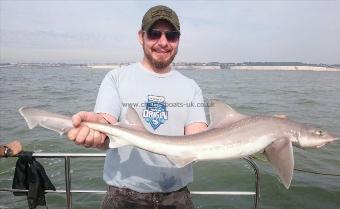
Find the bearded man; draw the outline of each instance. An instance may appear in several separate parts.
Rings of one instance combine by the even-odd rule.
[[[108,186],[108,190],[102,203],[102,208],[127,209],[160,208],[187,209],[194,208],[187,186],[193,179],[193,173],[191,164],[179,169],[164,156],[153,153],[131,146],[125,146],[113,149],[109,148],[110,139],[104,134],[79,124],[86,121],[114,124],[125,119],[128,106],[132,104],[147,130],[155,134],[176,136],[194,134],[205,130],[207,126],[203,105],[203,99],[201,90],[195,81],[186,77],[174,69],[171,65],[177,53],[180,40],[180,24],[177,14],[171,9],[165,6],[160,5],[150,8],[143,17],[141,28],[138,33],[139,40],[144,52],[144,58],[139,62],[110,71],[103,80],[99,89],[94,112],[79,112],[72,117],[75,128],[68,132],[69,139],[80,145],[107,150],[104,167],[103,178]]]

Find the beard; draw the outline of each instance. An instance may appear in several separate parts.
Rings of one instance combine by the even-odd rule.
[[[143,45],[144,54],[146,58],[149,62],[154,68],[159,70],[163,69],[167,67],[172,63],[174,59],[177,54],[177,49],[175,49],[174,54],[169,57],[168,59],[162,60],[157,60],[152,57],[152,55],[153,54],[147,53]]]

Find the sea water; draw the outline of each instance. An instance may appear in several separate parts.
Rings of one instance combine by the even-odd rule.
[[[230,105],[242,114],[255,115],[267,115],[284,114],[294,120],[321,128],[340,134],[340,72],[272,71],[203,70],[181,70],[183,74],[195,80],[200,86],[203,92],[205,100],[218,99]],[[39,152],[99,152],[95,149],[88,149],[75,145],[64,136],[60,136],[56,133],[42,128],[28,130],[25,122],[18,112],[19,108],[23,106],[31,106],[66,115],[71,115],[81,110],[92,111],[94,106],[97,92],[102,79],[109,70],[91,70],[79,67],[13,67],[9,68],[0,68],[0,144],[6,143],[16,138],[20,139],[25,150]],[[260,209],[281,208],[335,209],[340,207],[340,141],[316,150],[302,150],[294,147],[295,168],[333,175],[322,175],[295,171],[291,187],[287,191],[279,181],[275,173],[267,162],[256,161],[260,168],[261,180]],[[254,178],[253,171],[244,160],[232,160],[231,161],[199,162],[194,165],[194,182],[189,186],[191,190],[222,191],[254,191]],[[72,189],[105,190],[106,187],[102,180],[103,159],[71,159]],[[249,196],[208,196],[192,195],[196,208],[212,209],[223,208],[252,208],[253,198]],[[47,173],[57,189],[65,189],[64,164],[63,159],[38,159],[44,166]],[[73,208],[99,208],[103,195],[93,194],[73,194]],[[0,160],[0,188],[11,187],[16,158],[1,159]],[[22,196],[14,196],[10,193],[0,192],[0,208],[27,208],[26,198]],[[48,208],[66,208],[65,194],[51,194],[46,194]]]

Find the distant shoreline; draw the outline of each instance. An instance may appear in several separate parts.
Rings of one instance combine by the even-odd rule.
[[[340,66],[338,65],[331,66],[321,65],[260,65],[256,65],[237,63],[228,64],[218,63],[210,64],[212,63],[175,63],[172,67],[178,70],[205,70],[209,71],[220,70],[230,70],[253,71],[305,71],[328,72],[340,72]],[[44,68],[62,68],[67,67],[78,68],[83,68],[91,70],[113,70],[130,64],[131,63],[97,64],[76,64],[54,63],[0,63],[0,68]]]
[[[229,68],[232,70],[239,70],[258,71],[308,71],[327,72],[340,72],[340,68],[323,67],[313,66],[233,66]]]
[[[182,70],[212,70],[210,71],[219,70],[232,70],[253,71],[308,71],[327,72],[340,72],[340,67],[338,68],[329,67],[309,66],[228,66],[230,67],[224,69],[219,66],[175,66],[175,69]]]

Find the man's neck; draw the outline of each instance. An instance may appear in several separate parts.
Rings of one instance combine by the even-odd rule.
[[[167,67],[163,68],[157,68],[152,65],[146,58],[144,58],[141,63],[145,69],[146,69],[152,72],[159,74],[163,74],[167,73],[171,71],[171,67],[169,64]]]

